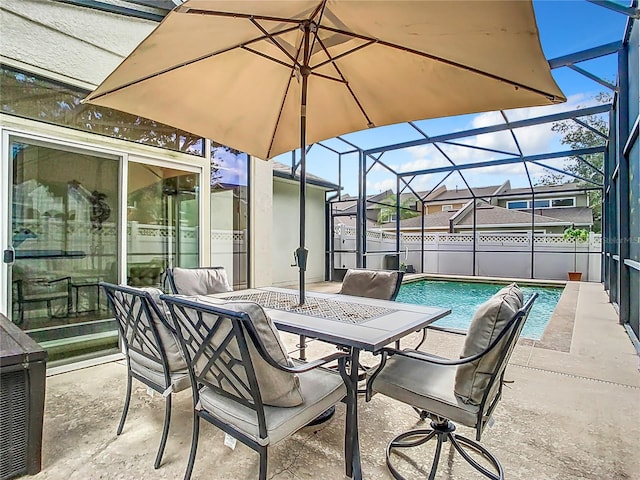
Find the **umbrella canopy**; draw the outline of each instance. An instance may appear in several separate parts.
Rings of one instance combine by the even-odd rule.
[[[300,264],[301,302],[304,298],[304,199],[305,145],[353,131],[400,122],[485,111],[557,103],[566,100],[551,75],[540,45],[531,1],[356,1],[322,0],[251,1],[188,0],[171,12],[161,23],[86,100],[92,103],[147,117],[220,142],[264,159],[301,147]]]

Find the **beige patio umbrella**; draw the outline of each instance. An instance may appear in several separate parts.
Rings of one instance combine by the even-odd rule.
[[[553,104],[566,100],[551,75],[540,45],[531,1],[363,1],[313,0],[259,1],[188,0],[171,12],[160,24],[85,101],[120,110],[175,126],[264,159],[301,147],[300,188],[300,247],[296,250],[300,274],[300,301],[304,303],[305,237],[305,146],[340,134],[407,121],[510,108]]]

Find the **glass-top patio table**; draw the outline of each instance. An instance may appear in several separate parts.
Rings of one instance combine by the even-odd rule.
[[[305,305],[299,306],[298,291],[273,287],[266,287],[212,295],[215,299],[252,301],[261,305],[270,316],[279,330],[317,339],[350,349],[349,362],[341,361],[338,367],[347,387],[346,408],[345,446],[346,476],[359,480],[362,476],[358,432],[357,395],[358,369],[360,351],[375,352],[413,332],[418,331],[450,313],[451,309],[446,309],[345,295],[307,292]]]

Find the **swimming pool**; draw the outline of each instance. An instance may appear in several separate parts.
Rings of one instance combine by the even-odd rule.
[[[396,301],[402,302],[447,308],[451,308],[451,314],[436,322],[434,325],[463,330],[467,330],[475,311],[479,305],[487,300],[505,285],[483,283],[431,280],[421,280],[416,282],[404,283],[401,287]],[[562,294],[563,288],[531,286],[521,286],[525,300],[536,291],[539,295],[525,325],[521,336],[536,340],[540,339]]]

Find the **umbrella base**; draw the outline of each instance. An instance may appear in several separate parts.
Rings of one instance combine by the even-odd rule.
[[[306,426],[311,426],[318,425],[324,423],[332,418],[335,413],[335,406],[333,406],[326,410],[317,417],[307,424]]]

